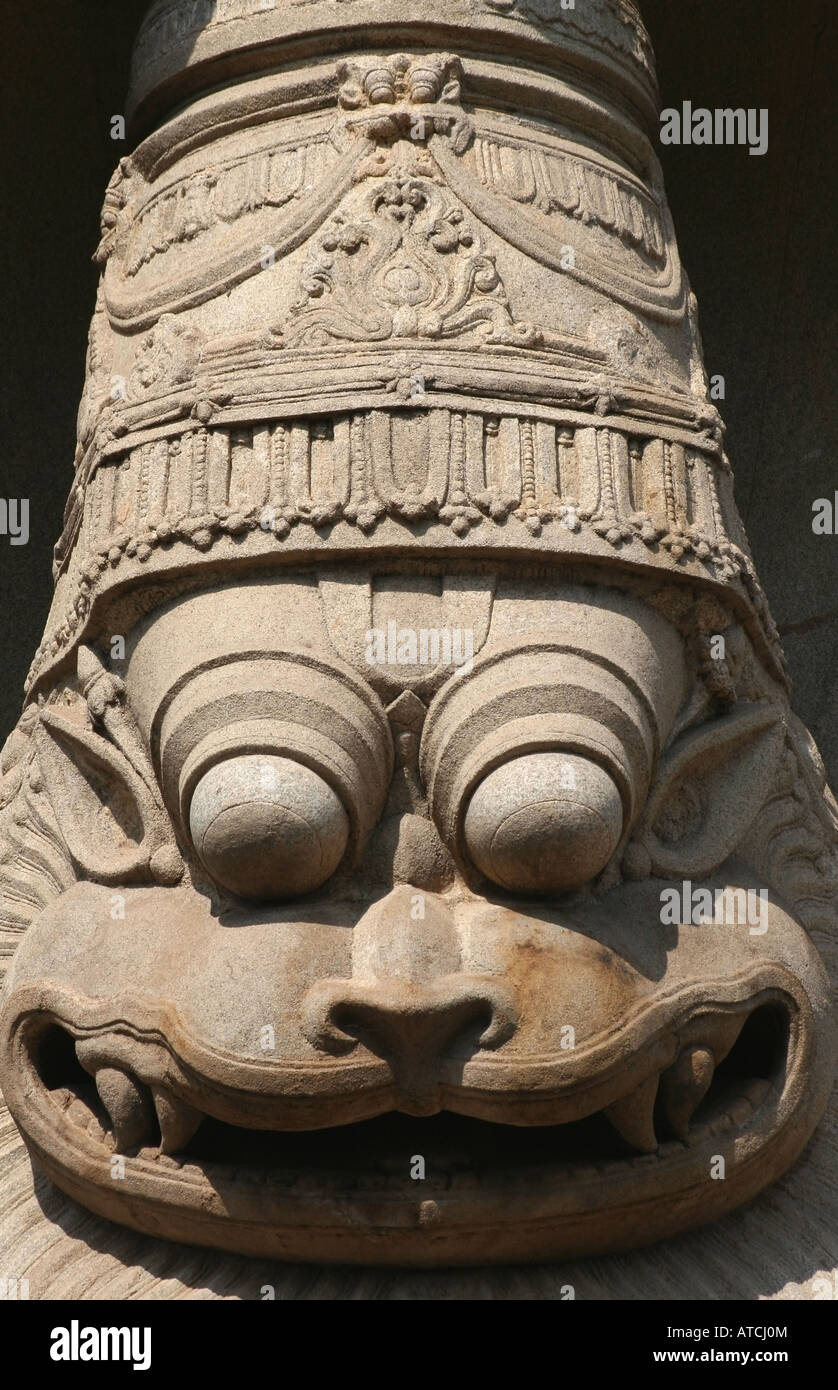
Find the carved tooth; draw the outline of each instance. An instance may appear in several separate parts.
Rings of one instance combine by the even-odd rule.
[[[90,1116],[90,1112],[88,1108],[81,1099],[74,1097],[71,1100],[65,1112],[67,1116],[76,1126],[86,1129]]]
[[[97,1090],[111,1120],[116,1151],[121,1152],[138,1146],[147,1140],[154,1127],[154,1118],[147,1089],[126,1073],[114,1068],[100,1068],[96,1074]]]
[[[163,1168],[180,1171],[182,1167],[180,1160],[161,1151],[156,1154],[155,1162]]]
[[[747,1096],[742,1096],[731,1105],[728,1112],[733,1122],[740,1126],[748,1122],[752,1117],[754,1113],[754,1108]]]
[[[748,1017],[746,1013],[737,1014],[721,1015],[711,1021],[707,1042],[712,1046],[712,1053],[716,1067],[720,1064],[733,1048],[743,1029]]]
[[[95,1141],[100,1142],[105,1138],[105,1130],[96,1116],[92,1116],[89,1120],[87,1127],[88,1136]]]
[[[661,1077],[661,1094],[666,1118],[673,1131],[679,1138],[684,1139],[688,1133],[693,1114],[709,1090],[715,1071],[715,1061],[713,1053],[705,1047],[690,1047],[683,1051],[675,1064]]]
[[[627,1143],[642,1153],[650,1154],[655,1152],[658,1146],[654,1128],[653,1115],[659,1082],[657,1076],[653,1076],[639,1086],[632,1092],[606,1108],[603,1112]]]
[[[762,1079],[755,1079],[748,1084],[745,1093],[750,1101],[755,1112],[756,1112],[765,1100],[769,1093],[774,1089],[773,1084],[770,1080]]]
[[[152,1087],[153,1098],[161,1133],[161,1153],[168,1155],[176,1154],[184,1148],[197,1131],[204,1119],[204,1115],[170,1091],[160,1087]]]

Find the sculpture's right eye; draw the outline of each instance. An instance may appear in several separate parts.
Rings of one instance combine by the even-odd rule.
[[[242,897],[262,900],[287,898],[317,889],[329,878],[343,858],[349,840],[350,820],[339,796],[322,777],[302,763],[285,757],[254,754],[227,758],[211,767],[195,787],[189,810],[189,827],[195,849],[205,868],[216,882]]]
[[[393,770],[393,739],[385,708],[367,682],[340,660],[314,649],[258,651],[258,630],[276,619],[264,590],[255,584],[193,597],[172,606],[162,621],[144,633],[131,654],[128,687],[149,694],[138,699],[140,731],[150,745],[165,802],[211,881],[242,898],[260,901],[286,900],[318,889],[339,869],[356,863],[384,808]],[[253,645],[254,652],[205,652],[213,636],[219,645],[231,639]],[[312,628],[317,615],[304,612],[309,590],[300,585],[293,613]],[[235,605],[247,609],[255,625],[235,624]],[[190,636],[201,629],[205,647],[196,651]]]
[[[642,624],[618,613],[599,612],[597,622],[580,629],[571,612],[555,608],[553,629],[520,634],[481,651],[468,673],[450,679],[432,701],[424,727],[420,760],[432,815],[444,843],[467,877],[475,872],[512,893],[548,895],[575,891],[596,879],[614,858],[646,800],[658,749],[665,744],[685,686],[684,656],[673,630],[647,613]]]
[[[466,811],[463,830],[466,847],[475,866],[492,881],[514,892],[552,893],[572,890],[592,880],[608,864],[620,841],[625,816],[618,786],[608,772],[594,761],[560,751],[545,751],[517,757],[490,772],[474,791]]]

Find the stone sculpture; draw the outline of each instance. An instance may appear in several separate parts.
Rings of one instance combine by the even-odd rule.
[[[10,958],[0,1012],[0,1082],[35,1161],[69,1194],[99,1214],[155,1235],[249,1253],[299,1259],[402,1264],[478,1263],[627,1248],[709,1221],[749,1198],[793,1163],[819,1122],[834,1073],[837,1046],[824,953],[836,935],[838,812],[810,737],[791,711],[782,655],[734,503],[721,419],[708,397],[694,303],[679,256],[654,146],[658,104],[650,45],[632,0],[451,0],[157,1],[138,39],[131,107],[139,142],[108,187],[73,488],[55,558],[56,598],[2,765],[0,948]]]

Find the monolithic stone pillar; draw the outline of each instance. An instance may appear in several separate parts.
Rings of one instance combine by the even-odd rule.
[[[632,1],[338,0],[156,0],[137,40],[132,102],[135,147],[108,187],[73,486],[55,558],[55,601],[30,674],[23,714],[2,755],[0,949],[10,962],[0,1005],[0,1083],[34,1160],[69,1196],[118,1223],[187,1242],[283,1258],[430,1265],[564,1256],[642,1244],[721,1216],[779,1176],[803,1150],[825,1107],[837,1053],[825,954],[837,930],[838,813],[810,738],[792,713],[781,651],[736,510],[722,422],[708,395],[696,318],[654,152],[659,106],[648,39]]]

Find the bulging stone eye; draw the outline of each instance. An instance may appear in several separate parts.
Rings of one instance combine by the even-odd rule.
[[[658,750],[665,742],[683,695],[685,679],[683,653],[668,624],[644,610],[642,623],[633,619],[632,611],[604,613],[582,627],[577,606],[558,601],[545,611],[552,626],[528,632],[514,632],[478,653],[469,672],[447,682],[432,701],[423,729],[420,763],[432,815],[442,840],[467,880],[488,880],[512,892],[548,895],[575,891],[606,869],[645,803]]]
[[[211,767],[199,781],[192,796],[189,812],[189,829],[199,858],[213,879],[241,897],[260,900],[287,898],[312,891],[326,881],[339,865],[347,847],[351,823],[339,797],[323,778],[302,763],[284,757],[255,754],[227,758]]]
[[[474,865],[495,883],[510,890],[531,893],[566,892],[581,886],[600,873],[614,854],[622,834],[624,815],[619,789],[606,770],[589,759],[555,750],[516,757],[490,772],[474,791],[464,817],[464,839]]]

